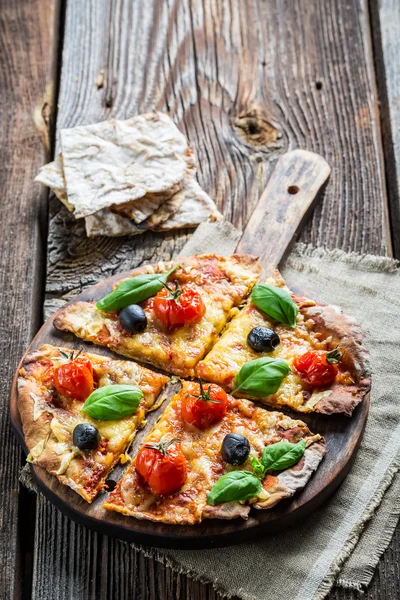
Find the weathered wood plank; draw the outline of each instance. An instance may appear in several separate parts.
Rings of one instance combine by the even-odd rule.
[[[29,578],[29,568],[25,564],[24,550],[29,547],[27,524],[20,516],[31,514],[27,507],[22,507],[18,477],[22,454],[11,431],[8,415],[8,396],[13,373],[21,355],[37,329],[41,318],[44,274],[45,269],[46,193],[31,184],[38,167],[49,159],[49,128],[52,111],[54,59],[57,41],[54,28],[57,2],[53,0],[14,1],[2,1],[0,16],[0,64],[1,98],[0,104],[1,156],[0,196],[2,203],[0,234],[2,249],[0,253],[0,335],[0,395],[2,400],[0,426],[0,504],[2,512],[0,518],[0,598],[20,598],[23,588],[22,574],[26,572]]]
[[[396,0],[382,0],[378,2],[370,0],[371,17],[374,46],[374,53],[377,76],[379,97],[381,105],[381,119],[385,158],[385,164],[393,242],[395,256],[400,257],[400,70],[399,66],[400,44],[400,3]]]
[[[200,183],[217,201],[222,212],[239,227],[246,222],[267,180],[273,161],[280,152],[299,146],[322,153],[332,167],[332,178],[323,203],[302,235],[302,240],[342,249],[384,253],[390,246],[386,233],[383,173],[373,72],[367,61],[370,51],[364,2],[338,3],[334,11],[330,2],[299,2],[285,8],[281,2],[192,2],[186,0],[171,2],[79,2],[71,0],[68,6],[58,127],[66,127],[116,116],[123,118],[154,108],[169,110],[188,136],[198,155]],[[83,222],[76,223],[58,201],[53,201],[50,227],[47,293],[49,298],[75,294],[82,288],[119,269],[137,265],[156,256],[167,256],[185,241],[179,234],[147,234],[141,238],[101,239],[85,240]],[[101,71],[105,73],[103,87],[98,88],[96,82]]]
[[[301,147],[321,153],[333,167],[332,177],[323,202],[300,239],[331,247],[379,253],[390,252],[379,123],[368,19],[364,0],[332,2],[313,0],[285,3],[276,0],[222,1],[206,0],[90,1],[68,0],[59,107],[58,128],[93,122],[113,116],[123,118],[155,108],[170,111],[198,153],[200,183],[217,200],[220,210],[238,227],[246,223],[268,178],[275,159],[286,150]],[[216,599],[213,588],[194,583],[149,560],[117,540],[107,539],[69,522],[47,503],[40,499],[36,528],[36,553],[33,593],[34,600],[104,598]],[[47,289],[48,304],[53,306],[101,278],[148,261],[168,258],[182,247],[188,234],[147,234],[138,239],[84,239],[83,223],[76,223],[55,199],[51,205]],[[99,72],[104,72],[104,85],[97,86]],[[356,597],[340,591],[340,599]],[[57,532],[49,543],[49,529]]]

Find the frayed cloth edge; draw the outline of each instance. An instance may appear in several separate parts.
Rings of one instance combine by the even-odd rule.
[[[372,557],[374,561],[375,565],[367,565],[363,570],[364,580],[354,581],[347,578],[343,578],[339,576],[335,583],[339,587],[361,591],[365,591],[370,584],[376,569],[376,565],[379,561],[382,555],[388,547],[392,539],[395,530],[399,521],[400,513],[400,506],[396,506],[390,513],[386,523],[385,529],[382,532],[382,536],[378,543],[371,551]],[[388,487],[383,493],[387,493],[389,487],[393,485],[397,472]]]
[[[317,248],[311,245],[302,243],[296,243],[293,248],[287,259],[287,265],[296,268],[300,270],[304,270],[303,266],[296,261],[296,258],[316,258],[345,263],[356,267],[361,270],[370,271],[379,271],[389,273],[396,272],[400,265],[400,261],[386,256],[380,256],[369,254],[359,254],[355,252],[348,252],[338,249],[331,250],[324,248]]]
[[[376,510],[381,503],[385,493],[389,487],[400,468],[399,454],[387,471],[377,492],[375,497],[366,507],[362,516],[353,529],[347,541],[336,558],[324,580],[315,595],[314,600],[324,600],[332,588],[346,560],[350,557],[358,542],[367,522],[372,519]],[[380,558],[382,553],[378,554]]]

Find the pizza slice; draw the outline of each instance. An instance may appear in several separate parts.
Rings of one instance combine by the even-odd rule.
[[[289,291],[277,270],[265,285],[258,285],[253,289],[251,298],[241,312],[231,321],[223,334],[206,357],[197,366],[197,375],[206,380],[221,385],[230,391],[239,388],[237,393],[262,401],[272,407],[286,406],[300,412],[341,413],[349,415],[370,389],[370,377],[368,371],[365,351],[362,345],[362,333],[357,323],[335,306],[322,305],[304,297],[297,297]],[[272,369],[280,369],[283,377],[278,389],[268,381],[268,375],[277,375]],[[261,380],[264,372],[264,381],[254,384],[255,378],[252,374],[253,387],[245,380],[250,371],[257,368]]]
[[[26,357],[21,367],[18,382],[18,407],[23,427],[25,441],[29,451],[28,461],[41,466],[78,493],[90,503],[102,488],[107,475],[125,452],[143,421],[146,413],[153,405],[159,393],[168,380],[166,376],[155,373],[130,361],[123,361],[92,354],[80,353],[45,345]]]
[[[114,291],[99,302],[75,302],[59,311],[54,320],[55,327],[62,330],[69,331],[86,340],[110,348],[119,354],[135,359],[180,376],[193,376],[196,364],[206,355],[232,314],[232,310],[240,304],[258,280],[260,267],[255,257],[249,255],[217,256],[212,254],[184,258],[167,263],[161,263],[135,271],[130,278],[119,283]]]
[[[325,442],[320,435],[311,433],[304,423],[290,418],[279,412],[269,412],[248,400],[236,399],[226,394],[219,386],[184,381],[179,393],[174,396],[129,467],[103,506],[107,509],[137,518],[173,524],[196,524],[207,518],[247,518],[251,508],[268,509],[284,498],[288,498],[305,486],[325,454]]]

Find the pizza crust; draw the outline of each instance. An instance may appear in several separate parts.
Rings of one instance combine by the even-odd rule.
[[[369,353],[363,345],[363,334],[361,328],[355,319],[344,314],[341,308],[333,305],[317,305],[304,308],[304,315],[306,319],[312,319],[314,323],[314,330],[332,336],[331,346],[339,345],[343,354],[342,363],[348,369],[354,380],[354,385],[344,385],[334,384],[331,388],[332,393],[321,399],[315,406],[316,411],[325,414],[342,413],[350,417],[355,408],[369,391],[371,386],[371,374],[369,364]]]

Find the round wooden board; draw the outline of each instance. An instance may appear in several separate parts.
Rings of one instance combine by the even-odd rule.
[[[354,461],[366,424],[369,408],[369,393],[355,410],[352,417],[292,413],[288,409],[284,412],[307,423],[311,431],[320,433],[325,437],[327,453],[320,466],[304,490],[291,499],[282,501],[273,509],[262,511],[252,510],[247,521],[241,519],[227,520],[206,520],[195,526],[176,526],[142,521],[102,509],[105,494],[100,494],[92,504],[88,504],[74,491],[58,482],[57,478],[49,474],[40,467],[32,466],[32,470],[39,488],[54,505],[75,521],[102,533],[136,543],[161,547],[180,548],[201,548],[222,546],[257,539],[263,535],[281,530],[306,517],[319,507],[336,489],[347,475]],[[76,348],[83,347],[84,351],[122,358],[107,350],[81,341],[71,334],[56,330],[53,325],[55,313],[42,327],[27,350],[27,354],[46,344]],[[115,282],[133,273],[120,273],[93,286],[70,302],[98,300],[111,290]],[[17,380],[19,365],[14,378],[10,401],[11,421],[19,441],[26,451],[17,403]],[[132,446],[132,453],[141,444],[150,428],[146,427],[136,437]],[[147,421],[150,426],[165,408],[167,399],[158,410],[149,414]],[[109,478],[115,480],[121,476],[125,467],[117,466]]]

